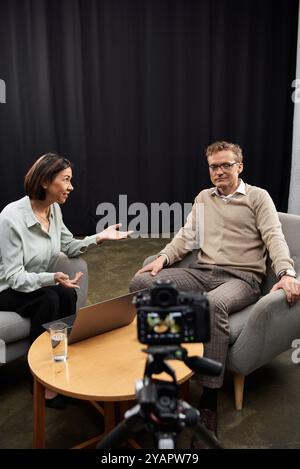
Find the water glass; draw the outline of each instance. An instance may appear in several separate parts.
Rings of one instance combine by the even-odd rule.
[[[68,339],[67,330],[68,328],[66,324],[62,322],[57,322],[50,325],[49,329],[53,360],[57,362],[65,361],[68,357]]]

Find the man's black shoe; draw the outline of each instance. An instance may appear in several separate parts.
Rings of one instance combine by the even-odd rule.
[[[206,427],[209,430],[218,438],[218,418],[217,411],[214,411],[210,409],[199,409],[200,413],[200,423]]]
[[[201,424],[208,430],[218,439],[218,419],[217,412],[210,409],[199,409],[200,413],[199,422]],[[205,442],[201,440],[201,435],[194,435],[192,440],[191,447],[193,449],[209,449],[209,446]]]

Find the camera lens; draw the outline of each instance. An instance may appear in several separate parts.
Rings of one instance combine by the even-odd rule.
[[[158,404],[159,402],[159,407],[163,410],[167,410],[172,411],[176,410],[177,404],[176,399],[173,397],[175,396],[162,395],[164,396],[160,396],[159,399]]]
[[[159,304],[163,307],[172,305],[173,297],[173,295],[167,290],[162,290],[157,293],[157,299]]]

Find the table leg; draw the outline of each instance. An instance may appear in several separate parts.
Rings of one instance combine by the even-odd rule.
[[[114,429],[117,423],[116,421],[115,408],[116,403],[112,401],[107,401],[103,402],[100,407],[99,402],[89,401],[97,410],[103,416],[104,422],[104,431],[102,434],[95,437],[87,441],[73,447],[74,448],[78,449],[92,447],[94,448],[98,442]]]
[[[113,430],[113,429],[116,425],[115,408],[115,403],[111,401],[106,401],[103,403],[104,411],[104,433],[106,434]]]
[[[180,395],[182,399],[188,402],[189,402],[189,380],[188,380],[184,382],[180,385]]]
[[[119,402],[120,416],[120,417],[121,422],[124,418],[124,416],[125,412],[135,406],[135,401],[121,401]]]
[[[121,421],[125,418],[124,415],[126,411],[132,408],[133,408],[136,403],[137,402],[132,400],[130,401],[120,401],[119,403],[120,413],[120,417]],[[132,438],[131,436],[127,441],[126,446],[133,449],[141,449],[142,447],[134,440],[135,434],[132,434]]]
[[[45,448],[45,387],[38,381],[34,378],[33,406],[34,404],[34,418],[33,441],[33,448]]]

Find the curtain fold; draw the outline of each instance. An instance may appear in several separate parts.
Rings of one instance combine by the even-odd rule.
[[[200,190],[210,185],[204,149],[214,140],[223,139],[239,143],[244,150],[245,162],[244,180],[269,190],[279,211],[287,208],[291,159],[293,104],[291,100],[291,83],[295,77],[297,36],[298,0],[161,0],[0,0],[0,78],[6,82],[6,104],[0,104],[0,170],[2,177],[0,192],[0,210],[7,203],[23,195],[23,177],[29,166],[41,153],[56,150],[74,162],[74,192],[63,209],[66,224],[76,234],[94,233],[97,221],[96,208],[102,202],[111,202],[118,208],[119,194],[126,194],[129,203],[142,201],[150,208],[151,202],[191,202]]]

